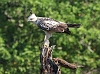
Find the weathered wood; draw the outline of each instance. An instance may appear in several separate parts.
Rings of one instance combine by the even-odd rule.
[[[74,64],[69,63],[66,61],[62,59],[58,58],[53,58],[53,61],[60,66],[74,70],[80,67],[84,67],[82,66],[78,66]]]
[[[54,49],[55,45],[54,45],[50,47],[49,46],[49,40],[44,42],[43,42],[41,50],[40,59],[41,66],[40,73],[41,74],[60,74],[62,73],[58,72],[59,69],[57,64],[55,64],[55,63],[52,59],[52,50]]]
[[[81,66],[77,66],[73,64],[69,63],[66,61],[62,59],[58,58],[52,58],[52,52],[55,46],[55,45],[49,47],[49,40],[48,40],[44,42],[43,42],[41,50],[40,59],[41,66],[40,73],[41,74],[61,74],[60,67],[58,66],[60,66],[71,69],[75,70],[76,69],[79,67],[83,67]]]

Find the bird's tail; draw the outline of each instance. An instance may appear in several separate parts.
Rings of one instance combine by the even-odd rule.
[[[75,28],[79,28],[81,24],[69,24],[71,23],[67,24],[69,28],[70,27]]]

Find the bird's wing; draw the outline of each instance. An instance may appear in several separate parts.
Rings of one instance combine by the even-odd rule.
[[[64,31],[67,27],[68,26],[64,24],[66,23],[61,23],[57,21],[50,18],[40,17],[39,16],[37,25],[42,29],[46,31],[50,31],[59,32],[64,32]]]

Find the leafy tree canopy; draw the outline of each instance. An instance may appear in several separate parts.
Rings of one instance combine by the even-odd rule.
[[[82,26],[78,29],[69,29],[72,31],[73,35],[58,34],[54,34],[52,38],[50,39],[51,45],[55,43],[56,47],[53,52],[53,56],[62,58],[72,63],[76,63],[84,66],[85,67],[81,69],[77,69],[74,73],[72,70],[62,68],[62,74],[73,74],[73,73],[77,74],[81,74],[81,73],[85,74],[95,69],[97,69],[96,70],[100,69],[100,53],[99,55],[100,49],[99,51],[100,47],[100,20],[99,22],[100,16],[100,1],[98,0],[74,0],[76,1],[70,0],[23,0],[0,0],[0,74],[39,74],[39,70],[40,66],[39,59],[41,43],[42,43],[44,36],[44,32],[41,30],[35,25],[31,23],[27,22],[27,18],[29,15],[30,9],[38,16],[50,17],[51,18],[68,23],[80,23],[81,25]],[[99,71],[95,72],[97,73]]]

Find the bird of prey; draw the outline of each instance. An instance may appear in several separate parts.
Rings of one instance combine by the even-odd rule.
[[[56,32],[57,33],[62,33],[71,34],[70,29],[69,31],[69,27],[73,27],[73,28],[77,27],[77,28],[81,25],[79,24],[70,24],[58,21],[55,20],[51,18],[43,17],[37,17],[34,13],[30,13],[32,14],[28,17],[28,21],[32,22],[38,26],[38,27],[44,31],[46,35],[45,36],[44,42],[45,41],[49,40],[49,39],[52,35],[52,34]]]

